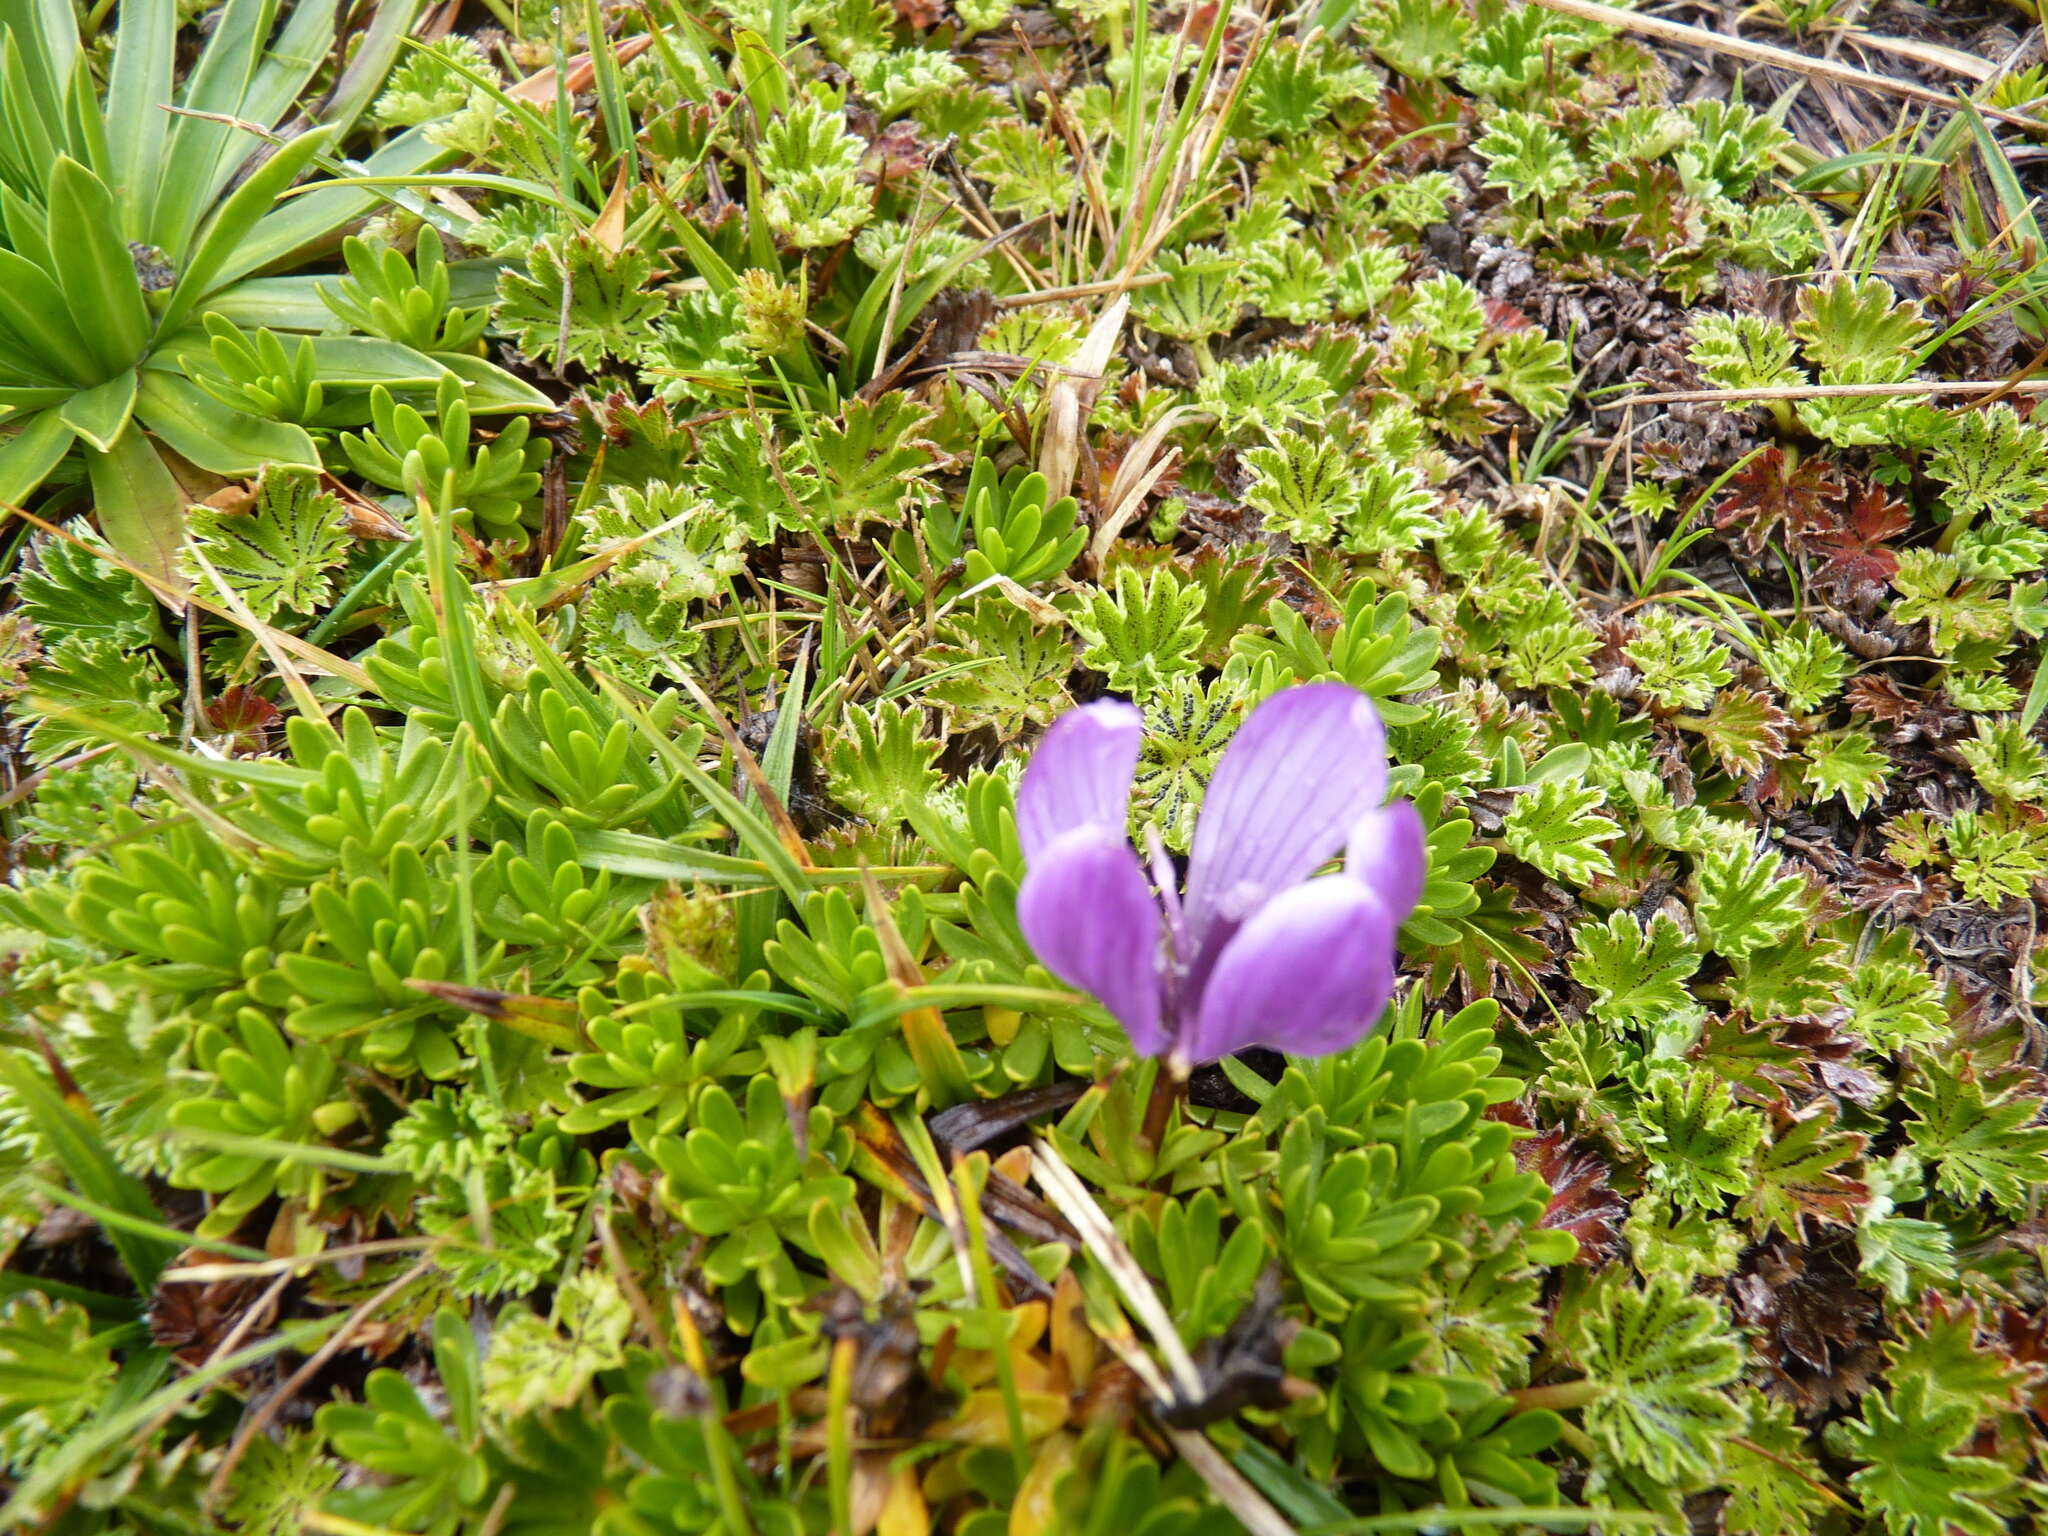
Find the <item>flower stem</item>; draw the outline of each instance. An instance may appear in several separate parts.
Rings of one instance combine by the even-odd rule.
[[[1516,1412],[1544,1409],[1567,1411],[1585,1406],[1604,1394],[1605,1387],[1591,1378],[1539,1387],[1524,1388],[1509,1394]]]
[[[1188,1065],[1176,1055],[1161,1061],[1154,1078],[1141,1132],[1142,1142],[1156,1154],[1160,1149],[1173,1106],[1184,1096],[1187,1078]]]

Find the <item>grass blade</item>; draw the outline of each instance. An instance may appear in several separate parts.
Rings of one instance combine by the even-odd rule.
[[[142,1181],[118,1165],[104,1145],[89,1110],[80,1101],[62,1093],[20,1050],[0,1050],[0,1083],[5,1085],[78,1191],[102,1210],[131,1220],[125,1224],[105,1226],[106,1233],[142,1298],[151,1295],[162,1271],[183,1245],[163,1234],[160,1217]]]

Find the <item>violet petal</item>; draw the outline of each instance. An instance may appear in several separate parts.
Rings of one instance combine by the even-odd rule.
[[[1369,885],[1397,923],[1406,919],[1421,899],[1428,873],[1427,835],[1419,813],[1411,802],[1401,799],[1368,812],[1352,825],[1347,845],[1346,874]]]
[[[1299,1056],[1325,1054],[1351,1046],[1377,1022],[1393,991],[1395,923],[1382,902],[1362,883],[1342,874],[1298,884],[1272,898],[1228,940],[1203,990],[1193,1032],[1179,1044],[1192,1063],[1208,1062],[1258,1044]]]
[[[1208,787],[1195,832],[1186,885],[1186,921],[1197,945],[1215,920],[1247,918],[1266,899],[1308,877],[1339,850],[1354,821],[1383,801],[1386,784],[1384,733],[1378,714],[1364,694],[1340,682],[1295,687],[1270,696],[1251,713],[1227,748]]]
[[[1083,826],[1067,832],[1034,854],[1017,896],[1019,926],[1041,962],[1060,980],[1094,994],[1116,1018],[1139,1053],[1161,1055],[1169,1043],[1161,1016],[1161,913],[1158,901],[1118,823],[1117,827]]]
[[[1123,840],[1132,781],[1141,746],[1142,716],[1132,704],[1105,700],[1067,712],[1047,732],[1034,751],[1016,795],[1017,831],[1028,863],[1062,835],[1082,827],[1106,827]]]

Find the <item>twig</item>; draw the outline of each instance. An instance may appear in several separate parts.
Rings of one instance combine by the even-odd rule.
[[[1882,93],[1890,93],[1928,104],[1954,108],[1959,99],[1954,95],[1909,81],[1726,34],[1600,3],[1595,0],[1531,0],[1543,8],[1658,39],[1677,46],[1693,47],[1787,70],[1811,77]],[[2032,131],[2048,127],[2041,119],[1978,104],[1985,115]]]
[[[1242,1523],[1251,1536],[1296,1536],[1295,1529],[1238,1471],[1201,1432],[1168,1428],[1166,1433],[1183,1458],[1190,1464],[1226,1508]]]
[[[693,678],[683,674],[680,680],[707,717],[735,758],[743,774],[760,799],[762,807],[785,847],[801,868],[810,868],[810,859],[802,837],[785,803],[767,779],[756,757],[744,744],[713,700]]]
[[[1962,75],[1980,83],[1992,78],[2000,66],[1961,50],[1851,28],[1836,35],[1848,42],[1890,53],[1924,65]]]
[[[1128,279],[1117,278],[997,297],[993,302],[998,311],[1092,297],[1162,284],[1174,280],[1171,273],[1141,274]]]
[[[1141,1318],[1165,1361],[1177,1389],[1187,1402],[1199,1402],[1204,1395],[1201,1377],[1157,1293],[1093,1197],[1048,1143],[1034,1136],[1032,1163],[1037,1180],[1054,1204],[1081,1235],[1088,1248],[1103,1265],[1134,1312]]]
[[[315,1266],[360,1258],[432,1248],[438,1244],[439,1238],[419,1239],[383,1239],[325,1250],[316,1254],[291,1256],[259,1262],[235,1262],[189,1265],[166,1269],[160,1278],[165,1282],[191,1283],[300,1273]]]
[[[232,1474],[255,1437],[266,1429],[271,1421],[330,1360],[345,1347],[358,1326],[379,1307],[429,1271],[431,1263],[422,1260],[356,1308],[333,1335],[265,1401],[246,1416],[210,1480],[206,1494],[206,1505],[214,1507],[225,1493]]]
[[[1948,381],[1912,380],[1894,384],[1854,384],[1778,386],[1731,389],[1707,389],[1632,395],[1592,405],[1595,411],[1621,410],[1627,407],[1687,403],[1733,403],[1856,397],[1869,398],[1904,397],[1943,394],[2048,394],[2048,379]]]

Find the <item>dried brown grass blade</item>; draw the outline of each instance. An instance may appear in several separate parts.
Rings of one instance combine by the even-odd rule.
[[[203,574],[215,588],[232,619],[251,634],[263,651],[293,700],[308,719],[318,721],[325,720],[325,711],[305,679],[273,637],[281,633],[256,618],[233,588],[208,561],[195,543],[188,547],[188,552]]]
[[[1998,66],[1975,55],[1946,46],[1852,29],[1844,34],[1845,40],[1860,47],[1873,48],[1930,67],[1965,76],[1981,83],[1993,78]]]
[[[1033,1176],[1054,1207],[1069,1222],[1121,1292],[1130,1309],[1144,1325],[1163,1360],[1178,1396],[1185,1401],[1198,1402],[1203,1396],[1203,1380],[1157,1292],[1087,1188],[1048,1141],[1035,1136],[1031,1139]]]
[[[1130,302],[1128,292],[1120,292],[1096,319],[1073,364],[1048,390],[1038,468],[1047,481],[1047,504],[1058,501],[1070,491],[1082,448],[1083,429],[1109,361],[1121,337]]]
[[[557,72],[555,66],[549,66],[509,87],[507,95],[533,105],[546,105],[556,100]],[[583,52],[568,59],[562,87],[571,98],[589,91],[595,80],[594,60],[591,52]],[[653,37],[643,34],[620,41],[613,50],[619,64],[623,66],[652,46]]]
[[[1105,510],[1089,544],[1090,566],[1099,573],[1115,540],[1142,507],[1144,499],[1178,460],[1177,449],[1159,450],[1165,437],[1187,413],[1185,407],[1176,406],[1163,413],[1127,451],[1103,500]]]
[[[608,252],[617,255],[624,249],[626,234],[626,210],[629,187],[626,163],[622,162],[613,186],[604,206],[590,230],[591,238]]]
[[[753,789],[785,849],[802,870],[813,868],[803,837],[786,805],[767,778],[754,754],[748,749],[718,706],[695,680],[685,675],[680,680],[715,728]]]
[[[1166,1433],[1184,1460],[1188,1462],[1220,1501],[1253,1536],[1298,1536],[1293,1526],[1249,1483],[1202,1432],[1168,1428]]]
[[[1688,403],[1740,403],[1831,398],[1879,398],[1930,395],[2035,394],[2048,393],[2048,379],[1963,381],[1907,381],[1895,384],[1802,385],[1732,389],[1704,389],[1626,396],[1594,405],[1595,410],[1612,411],[1628,407]]]

